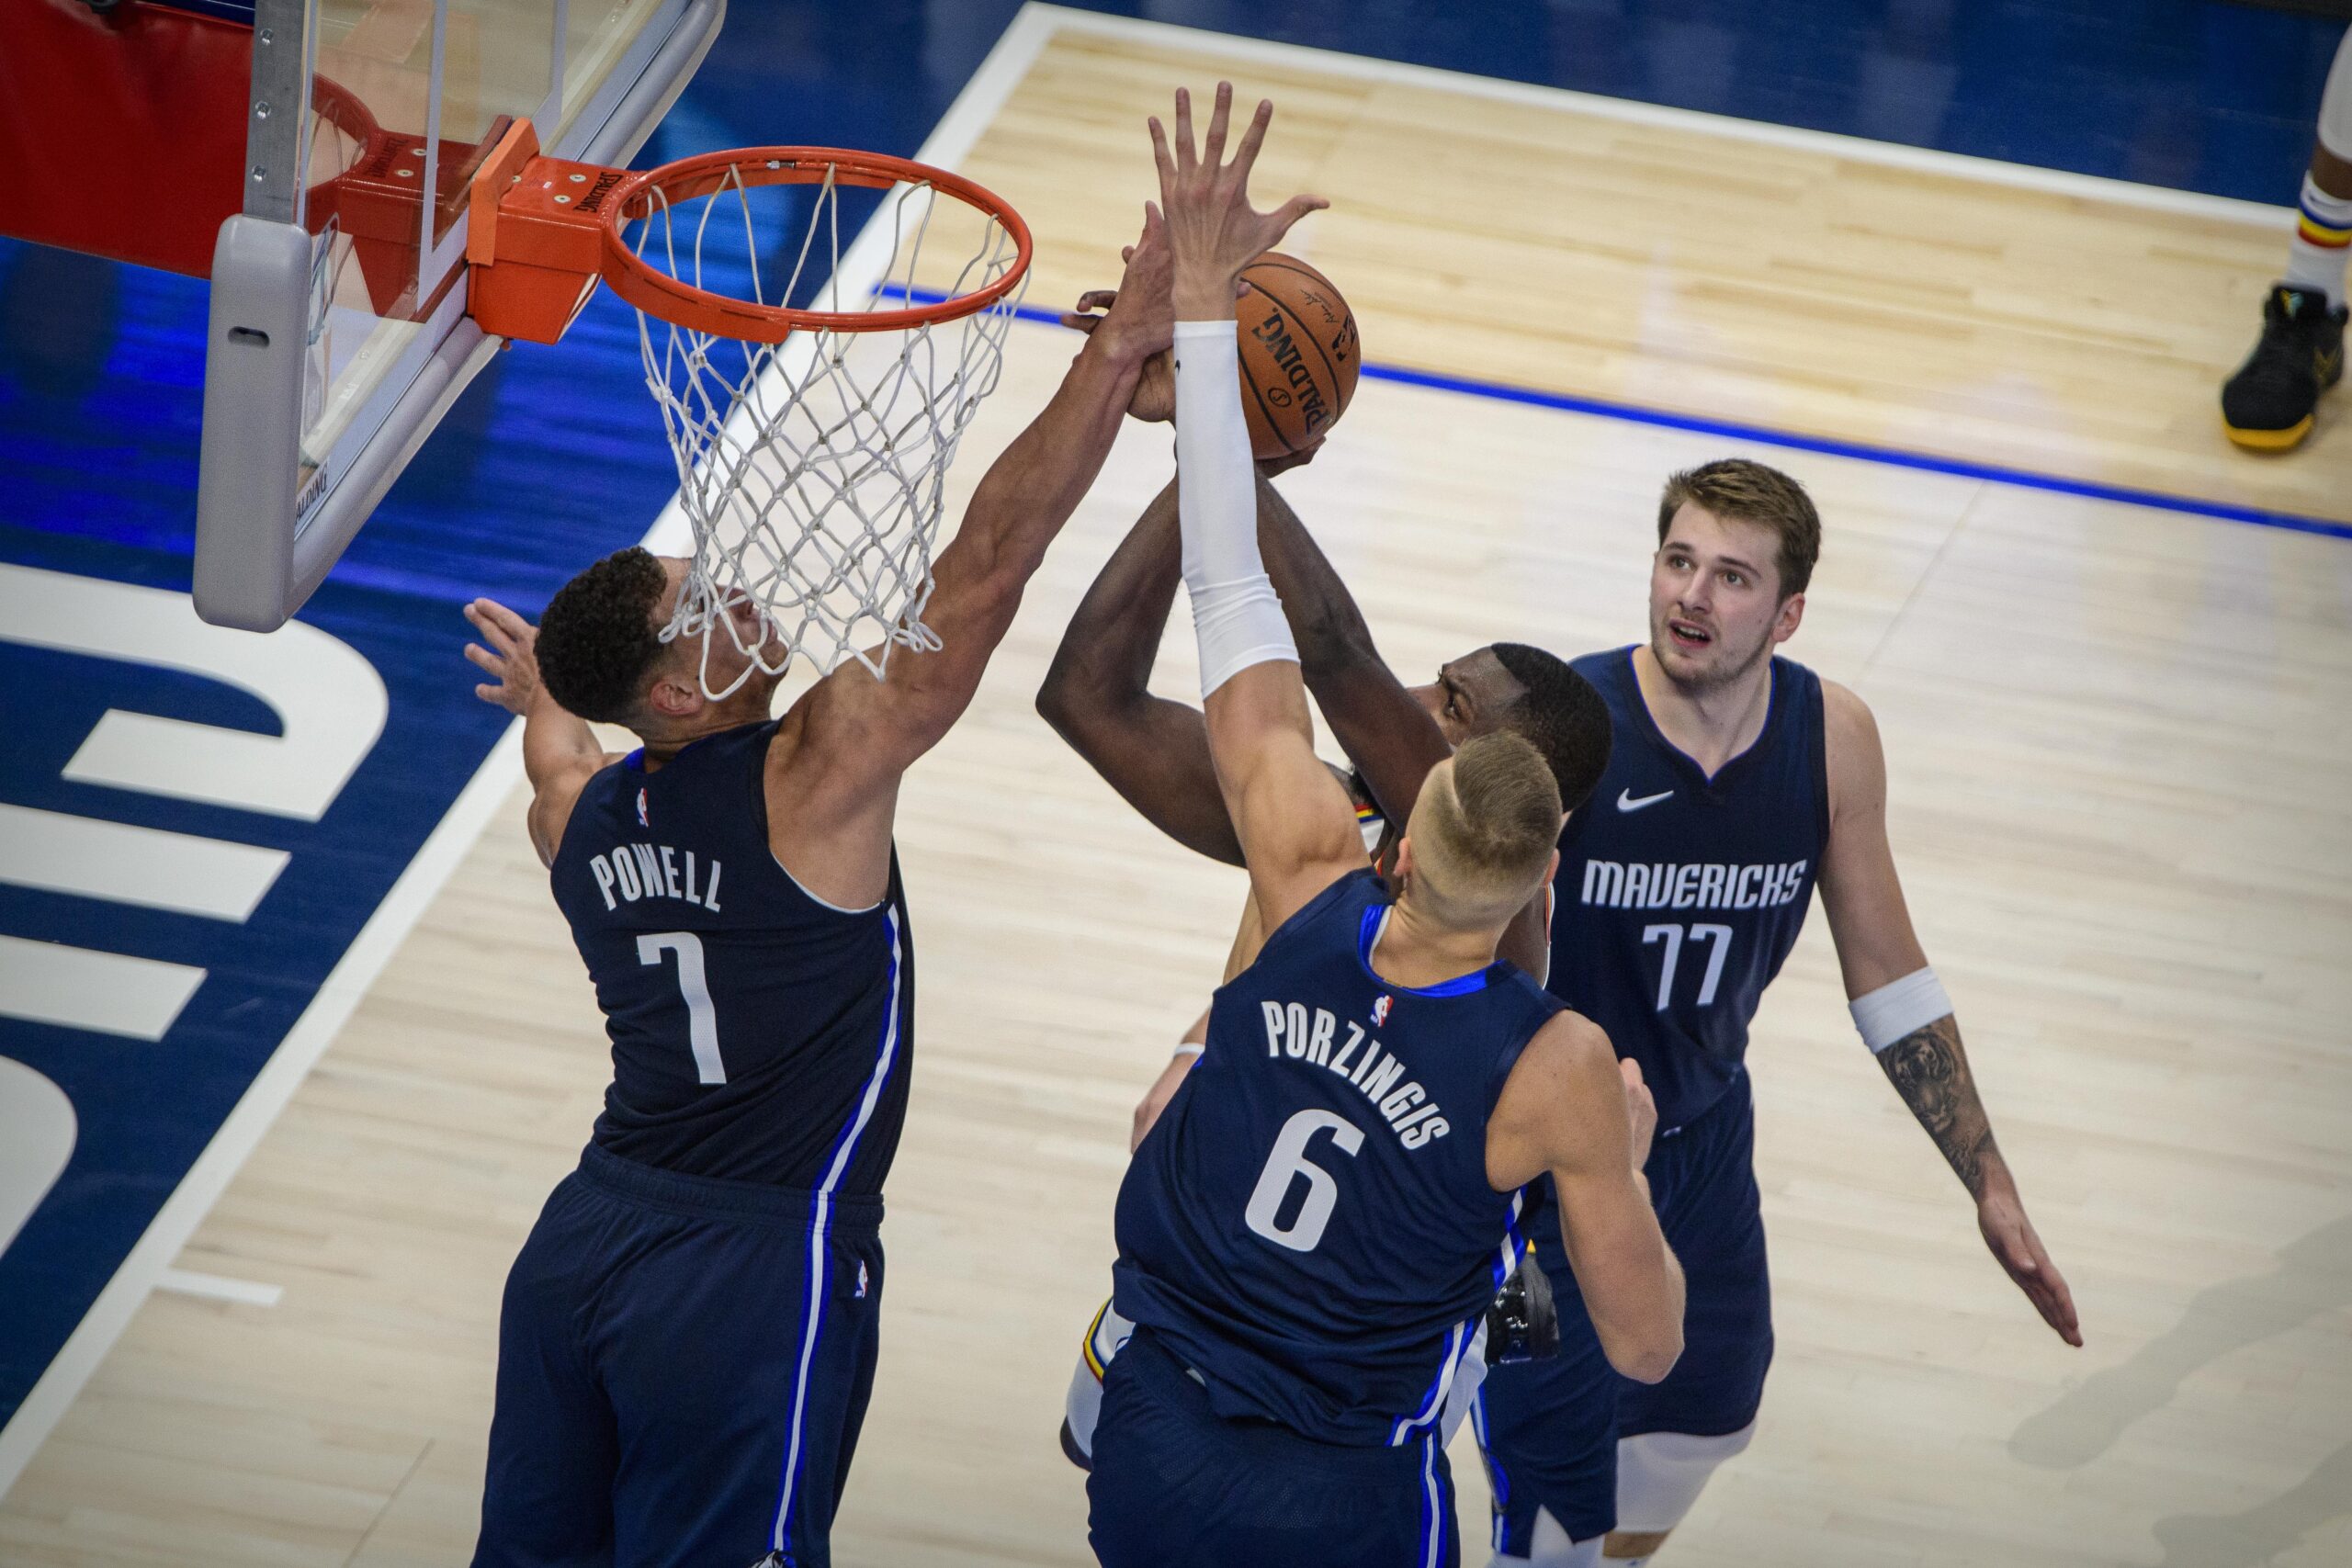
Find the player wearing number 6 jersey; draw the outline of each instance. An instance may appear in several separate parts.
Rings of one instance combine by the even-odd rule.
[[[1548,1171],[1555,1185],[1564,1242],[1607,1355],[1630,1376],[1662,1377],[1680,1349],[1680,1280],[1639,1178],[1648,1103],[1634,1074],[1622,1079],[1605,1037],[1495,953],[1501,932],[1551,872],[1562,804],[1549,767],[1527,740],[1501,732],[1475,739],[1428,772],[1396,852],[1394,898],[1370,867],[1347,794],[1315,755],[1297,652],[1258,550],[1256,492],[1238,389],[1233,302],[1238,274],[1316,201],[1297,197],[1272,216],[1250,209],[1245,183],[1272,110],[1264,103],[1224,164],[1230,88],[1221,85],[1202,154],[1195,157],[1188,96],[1179,93],[1173,150],[1152,122],[1173,261],[1182,558],[1198,637],[1209,750],[1268,935],[1254,964],[1216,995],[1204,1055],[1139,1147],[1118,1197],[1114,1305],[1136,1328],[1106,1373],[1089,1483],[1091,1542],[1105,1565],[1442,1563],[1456,1561],[1450,1477],[1433,1431],[1478,1319],[1519,1257],[1522,1187]]]
[[[883,1257],[876,1232],[909,1082],[914,958],[892,840],[899,778],[963,712],[1042,555],[1101,468],[1148,358],[1169,344],[1166,248],[1154,213],[1132,255],[1121,302],[1082,349],[1052,401],[983,477],[937,566],[925,617],[943,647],[894,653],[886,681],[848,660],[771,720],[776,684],[742,653],[774,634],[753,605],[733,602],[734,636],[669,634],[688,563],[628,549],[591,567],[555,595],[538,629],[486,600],[468,609],[486,645],[468,651],[495,680],[478,694],[525,716],[524,760],[535,791],[527,824],[608,1021],[614,1075],[588,1150],[549,1200],[507,1280],[478,1565],[820,1566],[875,1371]],[[643,743],[624,758],[605,754],[585,719],[627,725]]]
[[[1480,1390],[1477,1412],[1497,1506],[1497,1562],[1560,1568],[1645,1563],[1692,1505],[1713,1468],[1747,1444],[1773,1349],[1764,1235],[1752,1163],[1753,1105],[1744,1056],[1758,1004],[1800,933],[1816,883],[1863,1039],[1974,1199],[1986,1244],[2056,1332],[2080,1344],[2073,1302],[2027,1217],[1974,1087],[1949,1001],[1915,937],[1886,835],[1884,764],[1872,716],[1859,696],[1773,653],[1799,626],[1820,534],[1814,504],[1792,479],[1759,463],[1728,458],[1672,477],[1660,502],[1647,643],[1576,660],[1611,709],[1614,745],[1590,807],[1567,821],[1555,887],[1551,990],[1598,1021],[1655,1089],[1659,1128],[1647,1172],[1666,1233],[1689,1273],[1688,1349],[1671,1376],[1654,1387],[1619,1380],[1574,1308],[1576,1280],[1555,1268],[1563,1325],[1561,1355],[1542,1364],[1499,1367]]]

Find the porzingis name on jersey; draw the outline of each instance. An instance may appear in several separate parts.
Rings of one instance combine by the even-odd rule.
[[[1805,890],[1806,860],[1776,864],[1632,863],[1589,860],[1585,865],[1580,903],[1586,906],[1622,908],[1752,909],[1790,904]]]
[[[724,864],[714,857],[698,864],[694,851],[678,851],[669,844],[627,843],[592,858],[589,865],[607,910],[616,909],[619,902],[664,897],[693,903],[713,912],[720,912],[718,895]]]
[[[1347,1022],[1345,1041],[1339,1040],[1340,1020],[1328,1009],[1268,1000],[1261,1002],[1270,1057],[1287,1057],[1327,1068],[1359,1089],[1397,1134],[1404,1149],[1418,1149],[1447,1134],[1450,1128],[1441,1110],[1417,1080],[1401,1082],[1405,1065],[1353,1021]]]

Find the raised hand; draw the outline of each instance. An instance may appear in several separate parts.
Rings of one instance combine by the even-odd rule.
[[[1130,354],[1138,361],[1163,355],[1172,342],[1174,316],[1170,301],[1171,256],[1166,225],[1159,207],[1146,202],[1144,228],[1136,242],[1122,250],[1125,271],[1118,289],[1091,292],[1080,301],[1080,312],[1099,304],[1106,312],[1101,316],[1064,315],[1063,322],[1089,333],[1091,339],[1124,357]]]
[[[468,644],[464,655],[493,679],[476,685],[475,695],[518,716],[526,716],[540,687],[534,652],[537,628],[509,608],[487,598],[479,598],[467,604],[463,612],[485,644]]]
[[[1273,110],[1270,99],[1261,101],[1229,163],[1225,162],[1232,90],[1229,83],[1219,83],[1205,140],[1196,152],[1189,91],[1176,91],[1174,143],[1157,117],[1149,121],[1172,260],[1175,312],[1178,319],[1204,321],[1233,317],[1235,286],[1243,268],[1279,242],[1297,220],[1329,204],[1318,196],[1296,195],[1271,212],[1260,213],[1250,206],[1247,183]]]
[[[1129,416],[1147,423],[1172,423],[1176,407],[1172,353],[1163,348],[1148,355],[1142,363],[1140,377],[1126,411]],[[1106,318],[1094,312],[1108,310],[1117,300],[1119,290],[1099,289],[1083,292],[1073,310],[1058,317],[1061,324],[1091,335]],[[1133,257],[1133,246],[1123,252],[1123,260]]]

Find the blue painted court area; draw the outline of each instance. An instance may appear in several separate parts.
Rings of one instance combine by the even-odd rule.
[[[0,1260],[0,1421],[13,1413],[480,764],[506,721],[473,700],[458,604],[485,592],[533,614],[580,564],[639,537],[674,486],[671,460],[640,379],[634,318],[608,296],[595,299],[563,346],[506,354],[464,397],[303,616],[372,666],[389,702],[382,733],[315,821],[66,777],[72,760],[112,709],[274,735],[278,716],[248,691],[181,670],[28,645],[0,625],[0,674],[11,743],[0,756],[0,803],[285,852],[286,866],[243,920],[0,883],[0,937],[47,941],[205,971],[159,1039],[0,1018],[0,1050],[62,1088],[77,1121],[71,1162]],[[1578,0],[1464,6],[1176,0],[1094,10],[2280,204],[2292,197],[2338,21],[2211,0],[2111,5],[2051,0]],[[0,563],[177,592],[187,589],[192,539],[207,287],[196,281],[0,241]],[[1018,8],[1012,0],[842,6],[823,0],[737,0],[716,51],[639,163],[732,145],[791,140],[912,153]]]

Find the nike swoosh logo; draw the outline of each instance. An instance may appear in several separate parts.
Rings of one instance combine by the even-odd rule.
[[[1638,798],[1631,797],[1629,789],[1623,789],[1616,802],[1617,808],[1622,812],[1634,812],[1668,798],[1674,792],[1669,790]]]

